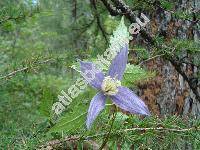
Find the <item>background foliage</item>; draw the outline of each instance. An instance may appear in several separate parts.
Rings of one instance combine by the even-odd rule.
[[[0,3],[0,109],[0,149],[42,149],[50,143],[52,147],[59,149],[68,147],[72,149],[77,147],[78,149],[99,147],[106,141],[106,148],[115,149],[119,148],[126,149],[200,149],[199,119],[191,115],[186,116],[172,115],[160,116],[155,114],[148,118],[144,118],[124,113],[118,109],[116,114],[111,110],[116,109],[108,100],[106,108],[100,116],[96,120],[91,131],[85,130],[85,118],[89,102],[96,92],[88,87],[81,95],[72,102],[59,119],[57,123],[53,122],[53,115],[51,111],[52,104],[58,100],[57,96],[63,90],[67,90],[75,81],[79,75],[75,70],[69,67],[75,63],[77,59],[95,59],[97,54],[102,54],[109,45],[109,38],[119,23],[121,18],[120,16],[113,17],[109,15],[108,11],[101,1],[95,4],[93,0],[61,0],[57,1],[53,0],[1,0]],[[199,58],[199,42],[196,42],[192,39],[182,40],[184,39],[175,38],[171,41],[165,44],[169,47],[160,49],[155,47],[150,52],[145,45],[139,44],[130,45],[130,50],[129,61],[131,64],[129,71],[125,74],[123,83],[138,92],[137,86],[154,78],[158,70],[149,70],[141,64],[149,59],[163,55],[167,57],[176,56],[181,59],[183,53],[186,51],[191,54],[191,63],[199,67],[200,63]],[[156,7],[149,1],[128,0],[124,1],[134,10],[154,12]],[[192,19],[190,12],[180,10],[173,15],[180,19]],[[172,1],[162,0],[160,3],[161,7],[170,11],[174,8]],[[156,35],[155,38],[157,44],[165,42],[162,35]],[[130,24],[126,18],[125,20],[126,26]],[[195,76],[200,77],[199,71]],[[175,47],[176,51],[171,50]]]

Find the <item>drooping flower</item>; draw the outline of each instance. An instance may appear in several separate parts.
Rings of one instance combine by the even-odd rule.
[[[147,107],[143,101],[135,94],[129,89],[123,86],[121,86],[121,82],[120,82],[123,76],[126,66],[128,58],[128,44],[127,44],[123,47],[122,47],[120,51],[112,61],[107,74],[105,76],[102,71],[97,68],[92,62],[80,62],[81,70],[82,73],[84,77],[91,86],[99,90],[99,91],[93,98],[90,103],[90,105],[88,111],[86,125],[88,129],[92,126],[91,125],[98,115],[104,108],[106,103],[106,98],[109,97],[115,105],[126,111],[127,111],[133,114],[150,115],[150,113]],[[91,73],[91,69],[93,73],[92,75]]]

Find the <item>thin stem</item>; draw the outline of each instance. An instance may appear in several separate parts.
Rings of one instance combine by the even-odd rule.
[[[105,140],[103,141],[107,141],[102,143],[105,143],[104,145],[102,144],[101,148],[99,149],[103,149],[103,148],[106,144],[107,142],[110,135],[115,135],[126,132],[135,131],[149,131],[151,130],[159,132],[165,132],[163,131],[170,132],[191,132],[191,131],[195,132],[199,132],[200,130],[200,128],[198,127],[184,128],[186,129],[180,128],[179,129],[173,128],[161,128],[163,127],[155,128],[133,128],[117,130],[113,132],[111,132],[112,126],[111,127],[109,131],[110,132],[101,133],[89,136],[83,137],[84,136],[75,135],[70,137],[66,137],[64,140],[65,142],[68,141],[87,140],[86,141],[89,139],[94,139],[98,137],[106,136]],[[53,146],[58,145],[62,142],[59,140],[52,140],[54,141],[49,141],[47,144],[43,145],[42,145],[38,148],[42,148],[41,149],[48,146]],[[114,119],[112,119],[112,124],[110,124],[113,125]],[[116,114],[115,116],[112,118],[115,118]]]
[[[138,64],[141,65],[144,63],[157,58],[165,55],[166,54],[159,54],[161,55],[156,55],[145,60]]]
[[[112,130],[113,125],[116,117],[116,112],[115,114],[116,110],[114,110],[113,116],[111,122],[112,120],[110,128],[101,146],[99,149],[100,150],[102,150],[104,148],[107,143]]]
[[[40,62],[35,63],[38,64],[36,65],[31,66],[33,65],[31,65],[27,67],[21,68],[9,73],[10,74],[8,74],[4,76],[0,76],[0,80],[7,79],[12,77],[18,73],[20,72],[24,72],[30,69],[32,69],[36,67],[37,67],[37,65],[41,65],[42,64],[47,63],[53,60],[54,59],[47,59],[47,60]]]

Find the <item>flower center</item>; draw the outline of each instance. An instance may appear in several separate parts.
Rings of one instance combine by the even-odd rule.
[[[105,77],[105,78],[102,83],[101,87],[103,92],[107,95],[115,95],[118,91],[118,87],[121,86],[121,82],[118,80],[114,78],[112,78],[109,76]]]

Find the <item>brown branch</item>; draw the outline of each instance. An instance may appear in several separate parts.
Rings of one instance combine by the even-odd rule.
[[[134,22],[135,16],[135,14],[128,5],[127,5],[121,0],[112,0],[112,1],[116,6],[117,8],[121,10],[122,14],[120,15],[124,15],[132,22]]]
[[[111,4],[106,0],[101,0],[107,9],[110,13],[110,15],[115,16],[116,16],[122,13],[121,10],[118,9]]]
[[[21,14],[24,12],[20,12],[21,15],[17,16],[18,17],[8,16],[6,17],[1,20],[0,21],[0,25],[10,20],[17,20],[29,18],[29,17],[33,17],[33,15],[40,12],[40,10],[38,6],[36,6],[33,11],[29,12],[26,16],[26,14]]]
[[[0,20],[0,25],[10,20],[17,20],[24,19],[28,17],[32,17],[34,14],[35,13],[31,13],[28,15],[22,15],[15,17],[10,16],[5,18],[2,20]]]
[[[81,33],[87,31],[87,29],[91,27],[93,24],[95,20],[94,18],[91,22],[79,28],[72,28],[72,30],[76,30],[77,31],[82,30]]]
[[[168,132],[192,132],[190,131],[196,132],[194,131],[199,132],[200,130],[200,128],[194,127],[188,128],[182,129],[184,128],[177,128],[179,129],[173,128],[162,128],[164,127],[155,128],[151,127],[153,128],[134,128],[124,129],[115,131],[108,133],[111,135],[117,135],[121,133],[135,131],[150,131],[165,132],[163,131]],[[73,141],[77,141],[81,140],[86,141],[90,141],[92,139],[96,139],[94,138],[101,137],[109,134],[107,133],[109,132],[105,132],[105,133],[96,134],[91,136],[88,136],[84,137],[79,135],[75,135],[70,137],[69,136],[64,138],[65,139],[59,140],[54,140],[50,141],[44,145],[42,145],[38,148],[43,149],[47,147],[53,147],[51,148],[57,147],[65,143],[67,143],[71,141],[71,142]]]
[[[23,15],[20,16],[16,17],[12,17],[10,16],[5,18],[1,20],[0,19],[0,24],[2,24],[10,20],[16,20],[21,19],[26,17]]]
[[[76,21],[77,17],[77,0],[73,0],[73,2],[71,3],[73,3],[72,16],[74,17],[74,21]]]
[[[124,15],[129,19],[131,23],[134,23],[135,21],[135,17],[136,15],[130,7],[123,2],[123,0],[112,0],[115,4],[117,7],[118,8],[122,11],[123,15]],[[151,44],[151,45],[155,46],[157,45],[154,39],[143,29],[141,29],[140,33],[144,40]]]
[[[182,63],[175,57],[171,58],[173,57],[168,57],[168,59],[175,68],[179,74],[181,74],[183,78],[187,81],[191,89],[196,96],[197,99],[200,103],[200,93],[197,91],[200,90],[198,86],[198,77],[191,77],[187,76],[184,70],[183,71]]]
[[[181,129],[183,128],[178,129],[174,128],[164,128],[161,127],[157,128],[136,128],[126,129],[119,132],[137,131],[147,131],[151,130],[158,131],[163,131],[178,132],[183,132],[196,131],[200,131],[200,128],[193,127],[191,128]]]
[[[103,36],[107,44],[109,43],[107,38],[105,29],[102,27],[100,19],[100,16],[98,12],[96,4],[96,0],[90,0],[91,4],[92,5],[94,9],[94,13],[96,18],[97,24],[102,33]]]
[[[27,67],[21,68],[9,73],[6,75],[0,77],[0,80],[6,79],[10,79],[11,78],[15,75],[20,72],[24,72],[32,68],[38,67],[36,66],[42,64],[47,63],[53,60],[54,59],[47,59],[47,60],[40,62],[35,63],[35,65]]]
[[[156,55],[145,60],[144,60],[138,64],[140,65],[144,64],[146,62],[150,61],[159,57],[161,57],[165,55],[166,54],[159,54],[161,55]]]

